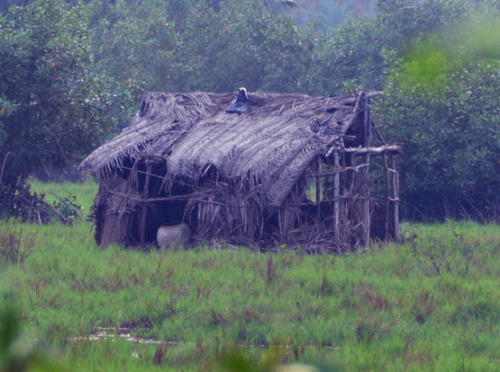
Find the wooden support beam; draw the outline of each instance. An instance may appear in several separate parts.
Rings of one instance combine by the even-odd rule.
[[[318,174],[316,177],[316,190],[317,220],[319,222],[321,218],[321,179],[319,175],[322,173],[321,158],[319,155],[317,160],[318,164]]]
[[[341,239],[340,238],[340,200],[339,196],[340,192],[340,173],[336,172],[334,175],[334,193],[333,197],[334,201],[334,235],[337,240]],[[338,150],[334,150],[334,170],[338,170],[339,166],[339,155]]]
[[[371,98],[375,98],[383,95],[383,92],[381,91],[372,91],[374,92],[366,93],[366,97],[367,97],[369,101]],[[357,100],[357,98],[350,98],[343,100],[344,105],[345,104],[352,104],[356,102]]]
[[[393,236],[395,240],[399,240],[399,232],[400,228],[399,221],[399,173],[397,172],[395,156],[391,156],[391,165],[393,173],[393,194],[392,196],[394,200],[393,203]]]
[[[343,149],[344,152],[355,156],[358,155],[363,155],[367,154],[374,155],[381,155],[386,153],[389,154],[395,154],[400,153],[401,149],[400,145],[385,145],[387,146],[371,147],[367,147],[347,148]]]
[[[385,240],[388,240],[392,238],[392,233],[393,227],[391,222],[393,217],[390,212],[391,206],[390,198],[393,194],[391,189],[392,185],[391,174],[388,163],[388,158],[387,154],[384,154],[384,163],[386,191],[385,210]]]
[[[363,214],[362,219],[363,227],[362,240],[362,244],[366,247],[368,246],[370,241],[371,219],[371,202],[369,196],[370,190],[366,184],[364,192],[367,197],[363,202]],[[363,103],[359,103],[364,106],[363,114],[364,114],[363,130],[364,128],[364,148],[369,149],[371,140],[370,123],[370,108],[369,103],[367,98],[365,98]],[[365,183],[369,180],[370,175],[370,171],[369,166],[371,159],[371,151],[365,151],[363,155],[364,164],[368,165],[364,167],[364,171]]]
[[[146,228],[147,216],[148,202],[143,202],[142,207],[141,219],[140,228],[140,242],[141,246],[146,246]],[[149,189],[150,179],[152,164],[150,160],[146,160],[146,172],[145,179],[144,188],[142,192],[143,199],[148,199],[149,193]]]

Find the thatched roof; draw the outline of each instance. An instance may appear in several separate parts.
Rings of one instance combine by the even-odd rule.
[[[342,137],[356,121],[357,116],[362,109],[360,102],[366,95],[354,96],[320,97],[292,94],[250,93],[251,111],[243,114],[227,113],[226,108],[235,97],[234,93],[220,94],[197,92],[193,93],[146,93],[133,123],[115,138],[97,149],[82,162],[81,168],[96,175],[123,166],[125,159],[151,159],[166,164],[166,177],[172,179],[179,177],[196,180],[211,167],[215,168],[219,175],[227,179],[249,181],[252,186],[256,186],[268,204],[279,206],[310,162],[319,154],[327,154],[334,146],[343,146]]]

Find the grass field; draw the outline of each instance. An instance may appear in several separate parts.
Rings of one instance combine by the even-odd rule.
[[[440,225],[403,225],[404,244],[375,243],[366,251],[344,256],[325,255],[308,256],[300,252],[258,253],[245,249],[214,249],[201,246],[190,250],[153,251],[149,253],[127,250],[114,246],[101,250],[96,246],[89,221],[77,221],[72,227],[56,223],[45,226],[21,224],[15,221],[0,221],[0,298],[4,307],[9,303],[16,305],[28,340],[38,340],[58,350],[63,367],[72,370],[269,370],[270,366],[296,362],[311,363],[325,370],[462,370],[481,371],[500,370],[500,226],[450,222]],[[74,195],[86,214],[98,186],[91,182],[82,185],[66,184],[34,184],[33,189],[62,196]],[[105,328],[109,337],[98,340],[90,339],[101,327]],[[130,332],[135,342],[118,337],[121,332]]]

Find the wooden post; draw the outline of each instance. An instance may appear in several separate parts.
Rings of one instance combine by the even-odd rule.
[[[279,207],[277,211],[278,215],[278,224],[280,235],[280,244],[284,243],[283,242],[283,231],[282,216],[282,212],[283,208],[281,207]]]
[[[368,189],[368,182],[365,186],[364,198],[363,203],[363,217],[362,215],[363,228],[362,243],[366,248],[369,244],[370,238],[371,221],[370,208],[371,204],[370,199],[370,193]],[[364,147],[367,148],[370,146],[370,109],[368,100],[365,96],[364,107]],[[370,175],[369,171],[370,157],[370,153],[367,151],[363,157],[365,166],[364,168],[365,182],[367,182]]]
[[[385,239],[388,240],[392,237],[393,224],[391,222],[393,217],[390,212],[390,208],[392,204],[390,200],[393,194],[391,189],[392,183],[391,176],[391,170],[388,163],[387,154],[383,154],[385,175],[386,188],[385,207]]]
[[[143,190],[142,195],[143,200],[142,207],[141,219],[140,228],[140,244],[144,247],[146,243],[146,232],[147,212],[148,204],[147,200],[149,196],[149,188],[151,169],[151,162],[148,160],[146,160],[146,170],[145,181]]]
[[[344,193],[352,196],[353,189],[354,185],[355,175],[355,171],[353,168],[354,162],[354,158],[353,154],[350,154],[344,151],[343,155],[345,160],[346,166],[347,167],[351,168],[351,169],[347,171],[347,173],[345,177],[346,181],[344,187]]]
[[[391,155],[391,165],[393,173],[393,196],[392,194],[393,200],[393,234],[394,240],[399,240],[399,228],[400,230],[399,221],[399,174],[397,170],[396,165],[395,157]]]
[[[334,172],[335,170],[334,177],[334,233],[335,237],[338,241],[340,238],[340,227],[339,229],[340,223],[339,219],[340,217],[340,200],[339,196],[340,192],[340,176],[339,157],[339,153],[336,148],[334,151]]]
[[[317,215],[317,220],[318,224],[319,224],[321,217],[321,184],[320,186],[321,180],[321,168],[322,170],[321,163],[321,158],[322,157],[318,156],[318,173],[315,180],[316,182],[316,195]]]

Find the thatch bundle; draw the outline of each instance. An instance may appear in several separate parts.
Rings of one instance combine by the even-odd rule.
[[[226,109],[235,95],[196,92],[188,94],[146,93],[133,124],[114,139],[93,152],[81,165],[82,169],[89,171],[100,178],[100,190],[95,202],[97,224],[96,237],[101,246],[114,242],[131,245],[152,243],[159,225],[187,222],[200,240],[223,239],[227,242],[250,244],[256,243],[271,244],[281,243],[300,244],[324,250],[350,249],[365,241],[374,204],[360,207],[361,199],[370,200],[372,186],[366,165],[361,173],[355,167],[354,157],[360,153],[367,162],[374,153],[389,156],[398,151],[397,146],[370,147],[372,122],[369,116],[369,98],[375,94],[329,97],[312,97],[303,95],[258,93],[250,94],[251,111],[243,114],[227,113]],[[394,237],[398,233],[387,227],[387,235]],[[397,188],[387,198],[397,199]],[[385,165],[388,176],[395,168]]]

